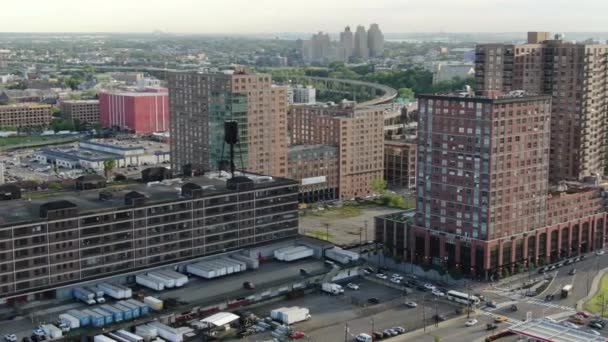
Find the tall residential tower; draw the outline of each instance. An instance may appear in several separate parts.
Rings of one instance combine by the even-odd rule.
[[[380,29],[378,24],[374,23],[370,27],[368,31],[368,43],[367,43],[369,50],[369,57],[377,57],[383,54],[384,46],[384,38],[383,34]]]

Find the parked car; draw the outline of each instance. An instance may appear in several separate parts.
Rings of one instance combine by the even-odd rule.
[[[510,306],[510,310],[514,312],[517,311],[518,311],[518,309],[517,305],[513,304]]]
[[[249,281],[247,281],[243,283],[243,287],[246,289],[250,289],[251,290],[255,289],[255,284]]]
[[[349,283],[345,286],[348,288],[352,290],[359,290],[359,285],[353,283]]]
[[[365,333],[361,333],[356,336],[356,340],[360,342],[372,342],[373,340],[371,336]]]
[[[8,334],[4,335],[4,340],[7,342],[16,342],[17,340],[17,338],[15,334]]]
[[[290,337],[293,341],[294,340],[300,339],[305,337],[306,336],[304,332],[298,331],[294,332],[290,335]]]
[[[378,304],[380,302],[378,298],[374,297],[371,297],[367,299],[368,303],[373,304]]]
[[[373,336],[374,341],[378,340],[382,340],[384,337],[382,332],[375,332],[374,331]]]
[[[435,289],[435,286],[429,283],[427,283],[423,285],[426,290],[431,291]]]
[[[603,250],[598,250],[597,252],[596,250],[596,255],[600,256],[605,254],[605,251]]]
[[[576,315],[579,315],[585,318],[590,318],[591,316],[590,314],[584,311],[579,311],[581,312],[577,312]]]
[[[600,334],[598,331],[591,329],[586,329],[585,332],[593,334],[597,336],[601,336],[601,332]]]
[[[571,322],[563,322],[562,324],[567,327],[573,329],[579,329],[580,327],[580,326]]]
[[[435,321],[443,321],[447,320],[447,317],[445,315],[439,314],[440,315],[434,315],[433,318]]]
[[[576,270],[575,268],[574,268],[570,270],[568,274],[571,275],[575,275],[577,271]]]
[[[374,273],[374,272],[373,268],[369,267],[365,267],[364,270],[365,271],[366,271],[370,273]]]
[[[377,273],[376,276],[377,278],[385,280],[389,278],[384,274],[382,273]]]
[[[546,294],[545,300],[548,301],[552,301],[554,299],[554,295],[552,294],[548,294],[547,296]]]
[[[411,308],[415,308],[417,307],[417,303],[413,302],[409,301],[411,302],[406,302],[405,304],[406,306]]]
[[[496,308],[497,308],[497,302],[492,300],[493,301],[487,301],[486,304],[487,307]]]
[[[392,330],[393,329],[385,329],[383,332],[384,336],[389,337],[396,336],[398,333],[397,332]]]
[[[391,330],[396,331],[398,335],[399,334],[405,333],[405,329],[403,327],[399,326],[396,327],[392,327]]]
[[[602,329],[603,327],[603,325],[597,322],[591,322],[587,325],[590,327],[594,329]]]
[[[470,327],[478,323],[478,320],[476,319],[468,319],[470,320],[466,321],[465,326]]]
[[[395,273],[395,274],[392,275],[392,278],[396,279],[403,280],[403,276],[400,275]]]

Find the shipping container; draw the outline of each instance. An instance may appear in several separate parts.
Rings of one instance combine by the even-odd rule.
[[[140,336],[129,332],[125,330],[118,330],[113,333],[125,339],[129,342],[143,342],[144,340],[144,338]]]
[[[59,317],[60,322],[67,325],[71,329],[76,329],[80,327],[80,320],[77,318],[69,314],[60,314]]]
[[[127,302],[137,306],[139,306],[141,316],[145,316],[148,315],[149,311],[149,307],[145,304],[139,301],[132,299],[128,299]]]
[[[235,254],[230,256],[230,258],[240,261],[245,262],[247,266],[247,268],[252,269],[258,269],[259,267],[259,260],[254,258],[251,258],[241,254]]]
[[[161,311],[163,308],[163,301],[154,297],[149,296],[144,298],[144,304],[145,304],[153,310],[156,311]]]
[[[302,246],[288,246],[290,247],[286,247],[278,249],[274,251],[274,257],[279,260],[283,261],[285,257],[286,254],[295,253],[305,250],[309,249],[308,247]]]
[[[113,316],[114,322],[120,322],[124,320],[124,316],[123,311],[116,308],[110,305],[101,305],[100,308],[105,311],[111,313]]]
[[[118,284],[115,284],[116,287],[123,290],[124,292],[124,298],[131,298],[132,296],[132,289],[126,286]]]
[[[289,262],[292,261],[303,259],[314,255],[314,251],[311,249],[304,249],[306,250],[301,250],[294,252],[289,253],[285,253],[284,256],[283,261]]]
[[[188,277],[185,275],[175,271],[168,269],[164,269],[157,272],[161,274],[172,278],[175,280],[175,287],[179,287],[183,286],[188,283]]]
[[[79,319],[81,328],[82,327],[87,326],[91,324],[91,319],[90,315],[82,311],[78,310],[70,310],[66,313],[75,318]]]
[[[130,308],[126,306],[116,303],[112,305],[112,306],[119,310],[121,310],[123,313],[123,317],[125,321],[127,321],[133,319],[133,310]]]
[[[230,258],[226,257],[221,257],[220,260],[229,263],[233,264],[238,267],[234,269],[238,270],[236,271],[239,272],[243,272],[247,270],[247,266],[245,262]]]
[[[138,284],[154,290],[156,291],[160,291],[164,290],[166,284],[162,281],[158,279],[152,277],[148,275],[141,274],[137,274],[135,278],[136,278],[136,283]]]
[[[90,310],[104,317],[104,322],[106,325],[111,324],[114,322],[114,318],[113,313],[107,311],[100,308],[94,308]]]
[[[219,276],[214,268],[211,268],[201,263],[196,263],[198,264],[191,264],[187,265],[186,269],[188,273],[204,278],[209,279],[215,278]]]
[[[359,254],[351,251],[345,250],[339,247],[334,247],[325,251],[325,256],[330,259],[338,262],[344,264],[348,264],[355,261],[359,260]]]
[[[132,304],[126,301],[121,301],[117,303],[117,304],[121,305],[127,308],[131,309],[133,319],[139,318],[141,316],[141,311],[139,306]]]
[[[148,325],[157,329],[158,336],[159,336],[171,342],[181,342],[184,340],[183,333],[176,329],[170,327],[166,325],[155,321],[148,323]]]
[[[163,283],[165,288],[174,288],[175,286],[175,279],[169,277],[157,272],[148,272],[147,275],[151,278],[155,280],[159,281]]]
[[[63,336],[61,329],[60,329],[54,325],[50,324],[45,324],[41,326],[41,327],[48,339],[55,339],[59,338]]]
[[[91,325],[94,327],[100,327],[104,326],[106,321],[104,316],[96,312],[86,309],[88,310],[82,310],[82,313],[89,316],[90,318]]]
[[[101,283],[97,285],[98,288],[104,291],[104,293],[112,298],[117,299],[122,299],[127,298],[126,295],[125,290],[113,284],[107,283]]]

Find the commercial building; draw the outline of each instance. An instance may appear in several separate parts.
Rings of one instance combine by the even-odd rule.
[[[66,100],[61,102],[60,107],[61,111],[61,115],[64,119],[74,121],[72,120],[77,120],[83,123],[99,123],[100,119],[99,100]]]
[[[50,163],[64,168],[94,170],[100,173],[104,168],[104,161],[110,159],[115,160],[117,168],[165,164],[170,161],[169,145],[162,143],[150,141],[140,141],[136,142],[132,141],[112,140],[109,139],[103,140],[92,139],[80,142],[78,148],[71,147],[48,147],[37,150],[34,154],[34,158],[41,163]]]
[[[103,92],[99,94],[99,106],[101,123],[103,127],[111,128],[114,127],[137,134],[149,134],[155,132],[160,132],[169,130],[170,121],[169,100],[169,95],[165,92],[148,91],[150,92]]]
[[[411,229],[414,223],[416,212],[413,208],[408,210],[402,211],[374,217],[374,233],[375,231],[374,241],[382,244],[391,255],[402,256],[411,254],[410,243],[410,235]]]
[[[5,105],[0,106],[0,127],[5,128],[48,127],[52,119],[51,105],[43,104],[21,103],[23,104]]]
[[[339,158],[339,178],[338,195],[340,199],[349,199],[367,196],[372,194],[371,184],[372,180],[383,177],[383,159],[384,131],[383,127],[384,113],[382,107],[357,107],[354,102],[343,101],[339,104],[300,106],[294,106],[289,117],[289,126],[291,130],[291,141],[292,145],[318,144],[334,146],[338,148]],[[318,176],[323,176],[321,169]]]
[[[295,145],[289,147],[288,162],[288,178],[300,181],[300,192],[299,201],[305,203],[313,203],[324,200],[331,200],[339,198],[339,155],[337,146],[325,145]]]
[[[559,187],[550,188],[548,178],[551,123],[551,97],[546,95],[529,96],[516,93],[510,95],[487,97],[466,97],[446,95],[419,95],[417,204],[410,254],[403,256],[415,262],[459,269],[464,273],[489,278],[499,276],[504,269],[514,270],[516,264],[526,267],[531,261],[535,264],[553,262],[561,258],[586,252],[603,247],[606,234],[603,189],[592,185],[562,183]]]
[[[395,186],[407,189],[412,189],[416,187],[417,148],[417,143],[415,137],[405,139],[385,140],[384,147],[384,178],[389,186]]]
[[[384,36],[377,23],[372,23],[367,33],[367,37],[368,41],[367,45],[369,49],[369,57],[378,57],[382,55],[384,51]]]
[[[298,186],[292,180],[240,173],[235,178],[219,177],[214,174],[188,179],[187,184],[177,180],[166,180],[154,185],[139,184],[123,189],[99,189],[83,191],[65,191],[39,199],[13,199],[2,202],[3,214],[0,218],[0,298],[4,299],[30,295],[29,298],[52,297],[56,288],[77,282],[111,276],[253,246],[295,237],[298,232],[297,198]]]
[[[298,85],[290,87],[290,93],[292,97],[290,103],[291,104],[312,104],[316,103],[316,90],[313,86],[309,85]]]
[[[605,166],[606,140],[606,122],[608,118],[608,88],[606,84],[608,77],[608,45],[591,42],[573,42],[564,40],[562,36],[556,35],[554,39],[549,39],[549,32],[529,32],[527,44],[518,45],[506,44],[485,44],[476,46],[476,90],[478,94],[504,93],[521,89],[529,93],[552,95],[553,99],[552,104],[550,163],[550,178],[553,183],[562,180],[581,180],[603,174]]]
[[[171,136],[172,166],[173,170],[181,170],[185,164],[198,165],[208,170],[217,170],[221,160],[228,160],[228,149],[224,147],[224,132],[223,125],[226,120],[236,120],[238,123],[240,143],[236,148],[236,157],[235,162],[238,168],[242,167],[248,171],[276,176],[285,176],[287,172],[287,130],[288,86],[273,85],[271,75],[251,73],[242,67],[235,70],[219,71],[210,71],[205,73],[189,72],[180,72],[170,73],[168,78],[172,116],[171,127]]]

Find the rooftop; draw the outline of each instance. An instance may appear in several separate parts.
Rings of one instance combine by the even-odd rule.
[[[40,207],[48,202],[66,201],[76,204],[81,213],[91,213],[109,211],[120,208],[126,208],[123,197],[128,193],[134,191],[141,193],[146,197],[146,205],[174,202],[187,199],[181,195],[181,185],[188,183],[195,183],[203,188],[203,197],[238,192],[226,188],[226,182],[231,176],[225,172],[213,172],[206,175],[186,179],[177,178],[160,182],[121,184],[114,184],[102,189],[88,190],[76,190],[23,193],[22,199],[9,200],[1,202],[3,214],[0,218],[0,225],[22,223],[41,220],[39,214]],[[263,189],[271,186],[297,184],[296,182],[288,179],[265,176],[237,171],[237,176],[246,176],[254,181],[254,189]],[[100,200],[101,192],[113,194],[111,198],[104,200]]]
[[[131,97],[150,97],[161,96],[165,96],[169,93],[165,92],[135,92],[121,91],[118,91],[114,92],[104,92],[105,94],[122,96]]]
[[[469,95],[469,93],[465,91],[459,92],[454,92],[431,94],[422,94],[415,96],[420,99],[443,100],[454,100],[466,102],[485,103],[505,103],[540,100],[549,100],[553,97],[549,95],[544,95],[530,94],[523,91],[516,90],[508,93],[502,93],[491,96]]]
[[[415,209],[408,209],[406,210],[377,216],[375,217],[388,220],[400,222],[402,223],[409,222],[413,223],[414,218],[416,214],[416,213]]]
[[[510,331],[528,338],[535,339],[540,341],[553,342],[602,342],[606,341],[606,337],[599,336],[576,329],[571,328],[544,320],[537,319],[527,321],[514,325],[509,328]]]

